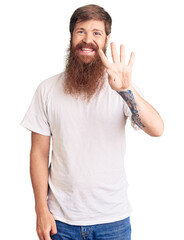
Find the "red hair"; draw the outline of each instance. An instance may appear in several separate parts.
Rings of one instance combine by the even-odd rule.
[[[73,14],[70,19],[70,24],[69,29],[72,36],[76,23],[88,20],[97,20],[104,21],[106,35],[108,35],[111,33],[111,29],[112,21],[111,16],[101,7],[97,5],[91,4],[79,8],[75,10]]]

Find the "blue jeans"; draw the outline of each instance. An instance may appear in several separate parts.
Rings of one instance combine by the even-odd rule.
[[[56,220],[57,232],[57,234],[51,235],[51,239],[54,240],[131,240],[131,230],[130,217],[127,218],[122,220],[109,223],[100,224],[84,226],[72,225]]]

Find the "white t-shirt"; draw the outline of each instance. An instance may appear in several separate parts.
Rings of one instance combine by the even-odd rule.
[[[113,222],[124,219],[130,215],[131,209],[127,194],[127,184],[124,166],[124,158],[126,146],[125,137],[125,125],[127,117],[131,118],[131,112],[128,106],[121,96],[109,86],[107,77],[103,88],[98,96],[93,96],[90,102],[84,101],[80,98],[77,99],[64,93],[62,83],[64,79],[64,73],[60,73],[41,82],[37,88],[27,112],[20,124],[29,130],[40,134],[52,137],[52,150],[51,163],[49,167],[49,181],[48,206],[50,211],[56,219],[72,225],[90,225]],[[131,121],[132,126],[137,130],[140,128]]]

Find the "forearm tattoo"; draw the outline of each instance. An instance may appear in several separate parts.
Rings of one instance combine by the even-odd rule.
[[[131,117],[134,123],[141,128],[142,128],[146,127],[141,123],[141,120],[139,116],[135,100],[133,94],[131,90],[127,90],[127,91],[118,92],[121,96],[126,102],[130,109],[132,113],[132,116]]]

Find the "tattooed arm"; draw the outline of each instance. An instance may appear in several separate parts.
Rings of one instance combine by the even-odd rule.
[[[163,132],[164,128],[164,124],[160,116],[156,110],[147,102],[141,97],[133,87],[132,85],[125,91],[117,91],[120,95],[125,101],[130,109],[132,113],[132,119],[134,123],[138,126],[144,131],[151,136],[161,136]]]
[[[131,117],[133,122],[140,128],[144,128],[145,126],[141,121],[137,107],[137,103],[136,105],[135,100],[133,94],[131,90],[126,90],[128,91],[122,91],[118,92],[123,99],[124,99],[128,106],[131,111],[132,115]]]

